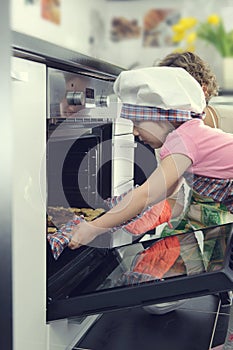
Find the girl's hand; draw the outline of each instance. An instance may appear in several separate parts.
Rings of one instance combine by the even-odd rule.
[[[92,224],[92,223],[84,221],[75,226],[72,231],[72,237],[68,247],[73,250],[78,248],[83,245],[87,245],[96,238],[99,234],[103,233],[103,230],[101,230]]]

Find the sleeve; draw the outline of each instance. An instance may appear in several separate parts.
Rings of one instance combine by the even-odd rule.
[[[160,151],[160,156],[161,160],[162,160],[169,155],[176,154],[182,154],[190,158],[194,166],[195,163],[196,165],[198,152],[197,149],[197,143],[193,141],[193,138],[185,133],[181,133],[176,130],[174,131],[168,135]]]

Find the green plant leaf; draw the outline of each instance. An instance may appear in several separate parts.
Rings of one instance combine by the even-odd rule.
[[[222,21],[221,20],[217,26],[215,26],[210,24],[206,22],[200,24],[197,30],[197,36],[201,39],[209,43],[215,47],[218,51],[222,57],[228,57],[233,55],[233,31],[226,33],[226,31],[224,25]]]

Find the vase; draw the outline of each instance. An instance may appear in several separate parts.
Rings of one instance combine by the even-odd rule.
[[[225,57],[222,62],[223,74],[223,87],[224,89],[233,90],[233,57]]]

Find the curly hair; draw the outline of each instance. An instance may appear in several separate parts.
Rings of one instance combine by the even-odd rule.
[[[203,61],[199,56],[191,52],[187,52],[177,53],[171,53],[166,56],[156,64],[153,66],[162,66],[179,67],[183,68],[191,75],[196,79],[201,86],[205,85],[207,91],[205,95],[207,104],[212,97],[218,95],[219,88],[215,74],[211,70],[207,62]]]

